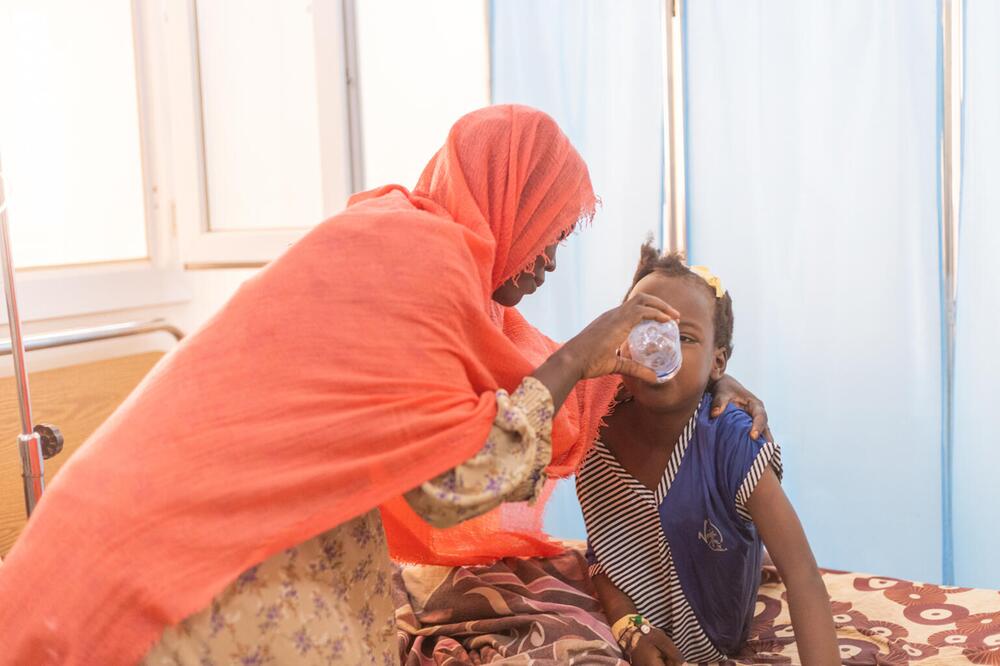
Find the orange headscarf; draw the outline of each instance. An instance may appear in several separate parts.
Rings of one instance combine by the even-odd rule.
[[[540,508],[503,509],[452,530],[430,530],[397,498],[407,490],[469,458],[484,445],[496,412],[495,390],[514,388],[556,347],[511,309],[505,311],[490,300],[494,289],[529,265],[566,230],[593,213],[595,201],[585,164],[549,116],[527,107],[497,106],[462,117],[411,193],[395,185],[357,196],[346,210],[319,226],[241,288],[215,317],[171,352],[67,463],[50,487],[0,571],[0,662],[21,664],[134,664],[167,627],[206,606],[212,597],[248,567],[380,505],[395,556],[413,561],[480,561],[508,555],[546,555],[554,550],[539,529]],[[554,474],[572,471],[594,437],[615,381],[581,383],[554,421]]]

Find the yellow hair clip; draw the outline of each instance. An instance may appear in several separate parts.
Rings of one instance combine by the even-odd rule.
[[[699,265],[700,266],[690,266],[689,269],[703,279],[708,285],[714,289],[717,298],[721,298],[726,295],[726,290],[723,286],[720,278],[712,273],[708,267]]]

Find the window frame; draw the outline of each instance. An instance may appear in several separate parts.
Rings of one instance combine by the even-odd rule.
[[[197,28],[196,0],[131,0],[145,218],[147,258],[65,266],[39,266],[16,270],[23,320],[36,321],[190,302],[194,296],[191,270],[261,267],[275,258],[310,229],[211,230],[209,217]],[[350,193],[361,188],[364,176],[355,14],[356,0],[319,0],[313,4],[316,46],[323,207],[329,215],[343,208]],[[488,23],[484,26],[491,71],[492,32]]]
[[[309,228],[242,230],[213,230],[210,223],[207,193],[206,164],[198,44],[196,0],[164,3],[152,20],[158,23],[143,36],[149,41],[158,40],[164,72],[162,84],[166,89],[169,101],[164,108],[163,121],[172,140],[162,147],[169,153],[171,168],[170,206],[174,212],[171,224],[176,231],[184,266],[187,270],[263,266],[308,232]],[[354,183],[352,148],[355,130],[349,111],[345,8],[343,0],[324,0],[313,5],[316,42],[318,97],[320,116],[320,151],[324,209],[331,215],[344,206]]]
[[[182,303],[190,300],[192,292],[188,278],[180,268],[176,243],[167,220],[172,213],[170,206],[165,206],[159,175],[163,173],[162,136],[156,125],[156,104],[158,92],[150,76],[155,64],[144,41],[148,33],[143,2],[133,0],[131,5],[133,51],[135,59],[137,111],[139,121],[144,217],[143,222],[146,232],[146,258],[67,265],[35,266],[15,269],[22,320],[37,321],[143,307]],[[0,313],[0,322],[7,323],[6,311]]]

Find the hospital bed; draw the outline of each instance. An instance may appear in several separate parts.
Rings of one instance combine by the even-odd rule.
[[[562,664],[624,665],[588,578],[582,543],[570,543],[565,554],[543,560],[504,560],[490,566],[461,567],[401,566],[395,577],[398,636],[403,665],[410,666],[493,663],[549,665]],[[823,575],[831,601],[843,664],[853,665],[896,664],[1000,664],[1000,591],[949,587],[859,573],[824,570]],[[785,589],[774,567],[765,567],[749,641],[742,655],[727,664],[801,664],[790,620]]]

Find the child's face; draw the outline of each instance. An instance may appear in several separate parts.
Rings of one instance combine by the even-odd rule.
[[[641,280],[630,294],[644,293],[658,297],[677,309],[681,314],[679,328],[682,352],[682,367],[674,378],[662,384],[650,384],[631,377],[624,377],[625,386],[637,402],[648,408],[668,410],[687,406],[697,401],[704,392],[710,380],[720,379],[725,374],[726,358],[724,351],[715,347],[713,322],[715,301],[711,290],[694,277],[673,277],[654,272]]]

